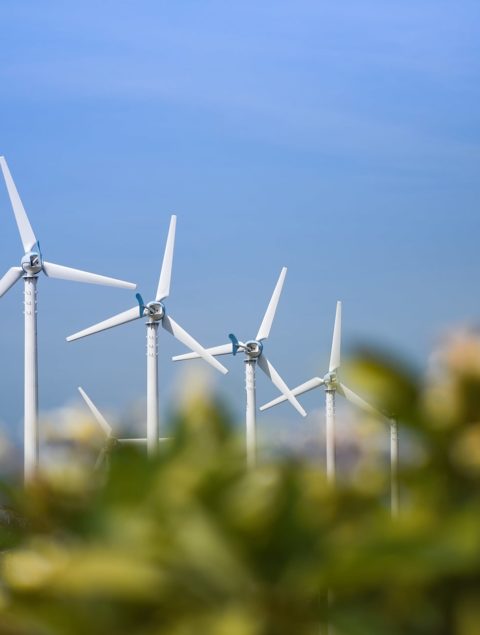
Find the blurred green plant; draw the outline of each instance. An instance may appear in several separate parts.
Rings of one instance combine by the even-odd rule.
[[[112,453],[110,473],[101,478],[86,469],[43,476],[26,489],[2,485],[3,506],[12,511],[1,527],[0,633],[16,635],[104,634],[239,635],[317,635],[329,620],[337,635],[479,635],[480,626],[480,340],[472,335],[454,339],[437,358],[435,371],[422,378],[384,358],[370,354],[359,355],[350,365],[357,381],[376,398],[379,407],[400,417],[402,434],[416,460],[405,460],[401,471],[402,507],[399,519],[391,520],[388,501],[388,469],[375,475],[358,472],[351,482],[342,479],[334,490],[326,481],[322,466],[296,460],[272,460],[249,472],[245,468],[243,446],[224,406],[193,393],[172,420],[173,437],[155,461],[147,461],[141,452],[120,446]],[[334,602],[328,608],[327,591],[334,591]]]

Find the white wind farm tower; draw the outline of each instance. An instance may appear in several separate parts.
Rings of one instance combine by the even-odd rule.
[[[109,454],[113,447],[118,444],[125,445],[139,445],[146,446],[148,441],[146,437],[134,438],[129,437],[125,438],[120,438],[115,435],[111,426],[103,415],[82,387],[78,387],[79,392],[90,410],[94,418],[97,422],[105,435],[105,443],[101,449],[95,465],[96,470],[100,469],[104,463],[108,465]],[[161,437],[157,440],[161,443],[170,440],[166,437]]]
[[[4,157],[0,157],[0,165],[5,181],[24,251],[20,266],[11,267],[0,281],[0,297],[4,295],[20,278],[24,278],[24,327],[25,331],[24,368],[24,477],[27,482],[34,476],[38,468],[39,452],[38,419],[38,370],[37,347],[37,282],[39,274],[43,272],[47,277],[87,283],[105,285],[122,288],[135,289],[135,284],[95,274],[52,263],[44,260],[39,243],[30,223]]]
[[[239,350],[244,352],[246,397],[246,443],[247,465],[252,468],[256,463],[256,384],[255,369],[257,364],[282,394],[282,400],[288,400],[299,413],[305,417],[306,413],[284,381],[264,354],[264,342],[268,339],[275,315],[288,268],[283,267],[269,304],[255,339],[244,342],[238,340],[234,334],[229,335],[230,343],[207,349],[212,356],[218,356],[231,354],[235,356]],[[199,357],[194,352],[173,357],[173,361],[181,361],[193,359]]]
[[[330,359],[328,371],[323,378],[315,377],[291,390],[296,397],[321,386],[325,387],[326,440],[326,455],[327,477],[334,484],[336,474],[335,411],[335,397],[337,392],[362,410],[382,420],[388,419],[344,384],[339,381],[338,374],[341,363],[341,338],[342,304],[339,300],[337,303]],[[396,420],[389,418],[390,432],[391,497],[391,507],[392,515],[397,515],[399,505],[398,482],[398,432]],[[261,412],[285,401],[285,396],[282,395],[260,407]]]
[[[154,455],[158,449],[159,431],[158,357],[158,328],[160,324],[168,332],[187,347],[224,374],[229,371],[208,352],[167,313],[164,301],[169,296],[173,261],[176,224],[176,216],[172,215],[155,299],[145,304],[141,296],[137,293],[137,300],[138,304],[134,307],[74,334],[68,337],[66,341],[72,341],[145,317],[147,333],[147,440],[148,452],[150,456]]]

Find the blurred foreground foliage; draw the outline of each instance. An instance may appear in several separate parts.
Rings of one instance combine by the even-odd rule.
[[[249,472],[244,467],[243,447],[225,410],[215,402],[192,395],[172,422],[173,436],[155,461],[145,461],[144,453],[121,447],[113,450],[109,475],[101,478],[86,470],[68,471],[38,480],[27,489],[2,485],[3,506],[11,512],[1,529],[0,633],[16,635],[84,634],[259,635],[308,635],[323,632],[328,618],[338,635],[479,635],[480,629],[480,342],[474,335],[456,338],[437,355],[434,371],[421,378],[374,354],[361,355],[350,367],[358,383],[375,395],[380,408],[399,414],[404,443],[401,479],[402,507],[399,519],[390,519],[388,461],[381,469],[357,471],[351,480],[341,480],[334,490],[325,480],[323,466],[291,459],[270,461]],[[326,599],[330,589],[334,598],[329,608]]]

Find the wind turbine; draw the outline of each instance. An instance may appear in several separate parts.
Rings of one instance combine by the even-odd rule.
[[[247,465],[252,468],[256,463],[256,393],[255,368],[257,364],[282,394],[284,399],[289,401],[300,414],[305,417],[306,413],[284,381],[264,354],[264,342],[268,339],[282,290],[287,270],[285,266],[281,272],[269,304],[255,339],[244,342],[239,341],[235,335],[229,334],[230,343],[207,349],[213,356],[217,356],[231,354],[236,355],[238,351],[243,351],[245,355],[246,387],[246,433]],[[172,357],[174,361],[180,361],[197,358],[198,354],[192,353]]]
[[[293,395],[298,396],[321,386],[325,386],[326,408],[326,439],[327,477],[332,484],[335,480],[336,465],[335,438],[335,398],[337,392],[359,408],[368,413],[385,421],[386,417],[355,393],[338,379],[338,373],[341,363],[341,337],[342,303],[338,301],[336,307],[336,311],[330,359],[328,371],[323,378],[315,377],[300,385],[292,390]],[[390,451],[391,473],[391,511],[394,516],[398,513],[398,433],[396,420],[390,419],[390,436],[391,444]],[[282,395],[262,406],[259,410],[263,411],[285,401],[285,396]]]
[[[90,410],[93,416],[101,428],[106,438],[105,443],[101,449],[94,468],[99,470],[103,463],[108,463],[109,452],[118,444],[127,445],[147,445],[147,438],[118,438],[114,433],[112,428],[103,415],[84,390],[80,387],[78,387],[79,392]],[[164,442],[170,440],[167,438],[159,438],[158,442]]]
[[[24,277],[24,321],[25,325],[24,394],[24,473],[25,481],[31,480],[37,470],[39,453],[38,434],[38,366],[37,343],[37,278],[42,271],[47,277],[131,289],[136,289],[135,284],[71,268],[45,261],[41,252],[39,242],[34,233],[4,157],[0,157],[0,165],[4,178],[25,253],[21,261],[21,266],[11,267],[0,281],[0,297],[4,295],[20,278]]]
[[[153,456],[157,450],[159,434],[158,360],[158,331],[159,323],[168,332],[218,370],[224,374],[229,371],[208,352],[190,335],[167,314],[164,301],[169,296],[173,259],[176,224],[176,215],[171,218],[159,281],[155,299],[145,304],[140,294],[136,295],[138,304],[134,307],[74,334],[66,338],[70,342],[143,317],[147,318],[146,324],[147,332],[147,439],[148,455]]]

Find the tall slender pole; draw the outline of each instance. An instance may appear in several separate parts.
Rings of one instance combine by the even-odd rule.
[[[25,323],[24,378],[24,479],[27,483],[34,478],[38,469],[39,448],[38,435],[38,364],[37,341],[37,276],[24,276],[24,319]]]
[[[335,483],[336,465],[335,438],[335,389],[326,389],[326,454],[327,476],[328,482]]]
[[[399,492],[398,473],[399,453],[398,430],[398,422],[394,419],[390,419],[390,456],[391,478],[391,511],[392,517],[398,516],[399,510]]]
[[[159,428],[159,404],[158,381],[158,329],[159,323],[153,320],[149,320],[146,324],[147,328],[147,451],[149,457],[155,456],[158,450]]]
[[[327,478],[328,482],[334,485],[336,476],[336,450],[335,427],[335,389],[329,389],[327,388],[325,392],[326,396],[326,462]],[[327,591],[327,604],[329,612],[332,610],[334,599],[333,591],[330,587]],[[326,635],[334,635],[334,628],[330,621],[327,619],[326,630]]]
[[[246,444],[247,466],[249,468],[255,467],[256,463],[256,398],[255,373],[256,359],[245,359],[246,383]]]

